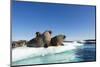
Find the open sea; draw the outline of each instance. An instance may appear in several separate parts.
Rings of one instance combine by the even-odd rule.
[[[77,49],[69,50],[61,53],[48,55],[42,56],[33,57],[32,59],[32,57],[30,58],[25,59],[14,62],[12,62],[12,65],[15,65],[13,66],[18,65],[28,65],[32,64],[30,65],[34,64],[32,65],[36,64],[34,65],[39,64],[47,64],[51,63],[49,64],[54,63],[64,63],[79,62],[85,62],[96,61],[96,45],[94,44],[85,44],[81,46],[76,47],[78,48]]]

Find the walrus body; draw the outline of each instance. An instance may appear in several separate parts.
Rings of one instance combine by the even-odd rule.
[[[27,45],[27,47],[42,47],[43,46],[43,42],[41,38],[37,39],[35,38],[31,40],[30,40]]]
[[[38,31],[36,34],[36,37],[32,39],[27,43],[27,47],[43,47],[43,40],[42,36]]]
[[[63,46],[63,42],[66,37],[64,36],[66,35],[58,35],[54,37],[51,39],[51,46]]]

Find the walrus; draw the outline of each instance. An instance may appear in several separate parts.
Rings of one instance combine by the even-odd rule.
[[[43,47],[44,43],[43,42],[42,34],[39,32],[34,33],[36,34],[36,37],[32,39],[27,43],[27,47]]]
[[[66,37],[65,35],[58,35],[54,37],[51,39],[51,46],[63,46],[64,45],[63,42]]]
[[[46,47],[50,46],[51,39],[52,31],[50,30],[46,31],[43,33],[43,35],[44,47],[44,48],[48,48]]]

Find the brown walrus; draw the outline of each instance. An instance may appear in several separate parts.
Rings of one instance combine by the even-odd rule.
[[[43,42],[42,34],[40,32],[36,32],[36,37],[32,39],[27,43],[27,47],[43,47],[44,43]]]
[[[65,35],[58,35],[54,37],[51,39],[51,46],[63,46],[63,42],[66,37]]]
[[[50,31],[45,31],[43,34],[44,47],[47,48],[49,46],[50,46],[51,39],[52,31],[48,30]]]

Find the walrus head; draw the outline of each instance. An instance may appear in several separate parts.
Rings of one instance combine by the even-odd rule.
[[[41,33],[39,32],[34,33],[36,34],[36,37],[40,37],[41,35]]]
[[[63,45],[63,42],[66,37],[65,35],[58,35],[57,38],[57,45]]]

